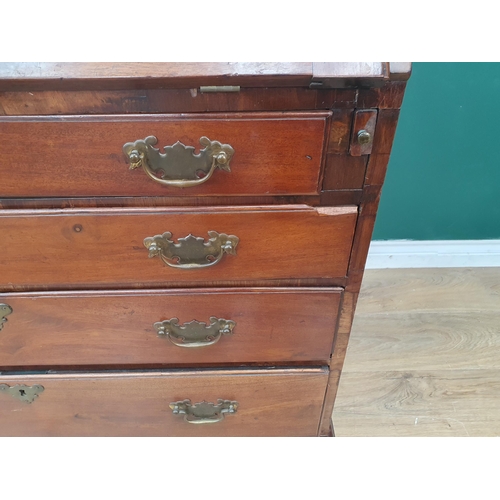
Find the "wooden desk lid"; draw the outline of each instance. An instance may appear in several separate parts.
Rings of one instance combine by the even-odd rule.
[[[388,80],[407,80],[411,71],[410,63],[364,62],[350,63],[310,63],[259,63],[253,62],[179,63],[30,63],[0,63],[0,91],[33,90],[90,90],[156,88],[198,88],[202,86],[282,87],[340,88],[362,86],[381,86]]]

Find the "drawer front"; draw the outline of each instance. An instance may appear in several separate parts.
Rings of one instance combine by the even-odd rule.
[[[314,113],[273,113],[261,114],[112,116],[88,117],[0,117],[0,134],[7,145],[0,164],[0,197],[147,196],[260,195],[317,194],[325,146],[325,132],[331,113],[318,112]],[[209,176],[214,155],[220,159],[217,147],[212,145],[200,156],[195,156],[207,146],[199,142],[202,137],[231,146],[223,151],[223,157]],[[141,165],[133,171],[129,169],[132,150],[144,155]],[[139,143],[151,135],[158,139],[156,145]],[[195,148],[196,153],[179,145],[174,149],[163,150],[179,141],[185,146]],[[191,182],[184,188],[173,185],[182,180]],[[155,181],[143,169],[143,163],[147,163]],[[158,176],[160,170],[164,171],[161,185]],[[166,158],[161,158],[159,153],[166,153]]]
[[[316,436],[328,375],[327,369],[314,369],[252,370],[181,372],[108,373],[79,375],[63,375],[0,376],[0,435],[5,436]],[[202,409],[195,404],[203,401],[215,404],[215,408]],[[175,409],[175,402],[180,413],[174,414],[170,404]],[[206,422],[194,426],[197,419]],[[228,401],[219,405],[218,400]]]
[[[197,209],[154,209],[18,210],[0,210],[0,232],[2,239],[0,254],[0,285],[5,292],[19,287],[64,287],[132,285],[167,287],[169,283],[211,283],[219,281],[345,277],[357,214],[357,207],[315,208],[303,206],[283,207],[236,207]]]
[[[12,311],[5,319],[0,337],[0,368],[24,367],[53,368],[57,366],[142,365],[279,362],[284,363],[311,361],[327,364],[331,351],[342,289],[262,289],[187,290],[167,291],[150,290],[116,292],[0,294],[0,312],[2,304]]]

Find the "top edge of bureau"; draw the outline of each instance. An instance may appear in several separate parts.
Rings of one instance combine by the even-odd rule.
[[[0,91],[77,90],[105,90],[181,88],[195,89],[205,86],[278,87],[346,88],[383,85],[390,80],[407,80],[412,69],[408,63],[366,62],[349,63],[345,62],[295,62],[265,63],[252,62],[176,63],[163,62],[159,63],[122,63],[20,62],[0,63]]]

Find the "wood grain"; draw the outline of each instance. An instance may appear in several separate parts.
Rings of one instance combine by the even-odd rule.
[[[313,73],[314,77],[376,77],[386,79],[388,70],[387,63],[373,62],[313,62]]]
[[[170,115],[75,117],[0,118],[0,135],[9,143],[0,165],[1,184],[0,197],[115,196],[191,196],[317,194],[325,144],[326,123],[331,113],[313,113],[222,115]],[[203,136],[232,146],[235,152],[231,162],[231,172],[217,171],[206,183],[185,189],[160,185],[148,177],[141,168],[131,171],[122,149],[124,144],[145,138],[152,135],[158,138],[157,148],[163,153],[163,146],[171,146],[179,141],[185,145],[195,147],[197,152],[201,149],[200,140]]]
[[[357,104],[359,108],[371,108],[375,107],[379,109],[398,109],[402,106],[406,85],[405,81],[398,82],[392,81],[378,88],[365,88],[359,89],[358,93]]]
[[[384,182],[390,155],[386,154],[372,154],[369,159],[368,164],[366,171],[365,184],[367,186],[382,186]]]
[[[465,308],[461,311],[456,311],[439,309],[435,311],[401,311],[375,314],[361,313],[354,326],[365,334],[351,339],[352,348],[351,361],[357,372],[366,371],[381,370],[389,363],[393,370],[422,370],[459,369],[500,369],[500,343],[498,321],[499,307],[496,311],[477,310],[476,314],[482,319],[471,329],[471,309]]]
[[[333,111],[327,149],[327,153],[334,154],[346,154],[348,151],[350,139],[353,115],[354,110],[350,109],[335,109]]]
[[[34,91],[0,92],[0,115],[66,115],[85,114],[89,115],[108,114],[139,113],[221,112],[250,111],[275,111],[326,110],[334,108],[352,108],[356,105],[357,89],[313,89],[293,87],[275,88],[241,88],[240,92],[202,93],[195,89],[163,89],[79,91]]]
[[[399,116],[399,109],[383,109],[378,112],[377,126],[374,139],[372,152],[376,154],[390,154],[392,147],[397,124]]]
[[[311,80],[312,70],[312,63],[272,63],[232,62],[144,63],[47,63],[39,62],[21,63],[0,63],[0,90],[25,89],[29,90],[48,89],[107,89],[152,88],[158,87],[189,88],[205,85],[283,86],[307,86]]]
[[[389,79],[389,63],[379,62],[312,62],[312,85],[319,84],[330,87],[373,86],[379,86]]]
[[[332,346],[342,289],[316,288],[278,288],[240,289],[214,289],[158,290],[50,293],[0,294],[0,303],[8,304],[13,310],[0,335],[0,369],[4,371],[18,367],[30,367],[34,369],[55,369],[59,366],[70,366],[76,368],[104,365],[108,367],[187,365],[199,364],[284,363],[314,362],[324,365],[328,363]],[[177,318],[181,325],[194,320],[210,323],[209,317],[233,320],[236,324],[232,335],[224,335],[216,344],[198,348],[183,348],[175,345],[164,336],[159,337],[152,323]]]
[[[360,304],[360,310],[363,314],[392,313],[424,313],[429,312],[438,313],[445,311],[452,313],[461,313],[467,311],[495,313],[500,310],[500,295],[499,272],[498,268],[451,268],[439,269],[369,270],[363,284],[363,300]]]
[[[355,318],[334,412],[336,435],[344,436],[500,436],[500,348],[498,318],[500,311],[500,270],[495,268],[452,269],[394,269],[366,271]]]
[[[319,435],[324,436],[328,436],[334,432],[331,416],[334,406],[335,400],[348,346],[354,314],[355,313],[358,294],[347,291],[345,291],[343,295],[336,335],[335,336],[333,350],[329,366],[330,370],[326,394],[323,406]]]
[[[331,89],[325,89],[321,88],[315,89],[310,88],[308,92],[315,92],[316,99],[315,104],[315,109],[345,109],[343,108],[351,109],[356,106],[358,89],[354,88],[348,89],[343,88]],[[300,92],[300,89],[296,90]]]
[[[345,190],[362,189],[364,183],[366,167],[368,158],[367,156],[353,156],[334,154],[328,154],[326,158],[325,169],[325,173],[323,181],[323,189],[328,190]]]
[[[230,207],[187,209],[129,209],[43,210],[34,211],[10,210],[0,211],[0,229],[4,246],[0,262],[1,290],[10,292],[20,286],[36,290],[40,285],[56,289],[104,284],[112,288],[115,284],[130,285],[139,282],[165,287],[171,282],[198,284],[209,281],[345,277],[357,214],[356,207],[338,207],[332,214],[320,214],[313,208],[293,205],[282,207]],[[143,243],[145,238],[163,234],[168,231],[176,241],[190,234],[208,239],[208,230],[239,237],[236,255],[224,255],[219,263],[210,267],[191,269],[180,269],[167,266],[157,257],[148,259],[148,251]]]
[[[42,385],[45,389],[33,403],[29,404],[20,401],[5,393],[0,394],[0,435],[5,436],[273,436],[316,436],[327,377],[327,368],[302,369],[139,372],[38,375],[0,376],[0,384]],[[237,401],[239,405],[236,414],[227,416],[220,422],[207,425],[193,425],[185,422],[182,415],[173,415],[168,403],[190,399],[192,403],[205,401],[217,403],[218,398]]]
[[[301,86],[306,87],[315,82],[324,82],[333,87],[368,85],[380,85],[392,76],[396,79],[409,78],[406,68],[395,66],[391,75],[388,62],[340,62],[268,63],[246,62],[132,63],[53,63],[34,62],[24,63],[0,63],[0,91],[24,89],[29,90],[70,90],[79,89],[84,90],[144,88],[190,88],[209,85],[235,85],[251,87],[274,87]]]
[[[462,436],[491,437],[500,435],[500,398],[500,380],[498,370],[480,370],[459,371],[447,370],[425,371],[383,372],[352,374],[344,370],[341,380],[341,386],[334,416],[336,436],[378,436],[407,437],[416,436],[429,437]],[[350,402],[342,401],[342,394],[356,392],[356,398]]]
[[[346,286],[346,291],[357,293],[360,288],[370,244],[372,234],[375,221],[375,215],[363,215],[358,218],[355,234],[355,239],[353,243],[353,249],[349,264],[348,282]],[[368,203],[361,207],[363,208],[367,208]],[[378,199],[375,203],[378,204]]]

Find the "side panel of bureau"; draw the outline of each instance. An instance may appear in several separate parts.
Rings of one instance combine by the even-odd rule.
[[[292,205],[285,207],[233,207],[198,209],[127,209],[45,210],[0,210],[0,232],[2,239],[0,258],[0,288],[7,291],[22,287],[78,288],[82,286],[151,284],[165,287],[170,282],[198,283],[221,280],[246,280],[296,278],[329,278],[345,276],[349,259],[357,213],[357,207],[319,208]],[[233,254],[224,254],[218,263],[210,266],[185,269],[166,265],[157,255],[150,259],[143,240],[169,232],[174,242],[191,235],[208,241],[210,230],[240,238]],[[200,249],[201,243],[193,243],[192,237],[177,253],[182,256],[195,245]]]
[[[326,365],[330,356],[342,290],[329,288],[278,288],[240,289],[143,290],[133,291],[73,292],[0,294],[0,303],[12,309],[0,333],[0,365],[4,370],[22,367],[53,368],[59,366],[133,366],[208,364],[313,362]],[[205,338],[203,346],[187,348],[176,333],[179,329],[172,332],[172,341],[164,334],[159,335],[153,324],[163,322],[177,317],[180,325],[196,320],[205,324],[216,323],[219,318],[234,322],[232,333],[220,334],[214,329],[203,335],[218,335],[216,344]],[[181,333],[189,341],[194,329],[187,326]]]
[[[316,436],[328,375],[327,368],[310,369],[232,370],[177,372],[107,373],[80,375],[61,374],[53,375],[0,376],[0,425],[0,435],[5,436]],[[237,412],[216,423],[194,425],[185,421],[183,415],[174,415],[168,404],[187,400],[194,404],[204,401],[217,403],[218,399],[238,402]],[[30,404],[10,395],[9,390],[17,394],[21,391],[29,392],[28,388],[14,386],[21,385],[30,387],[42,386],[43,390]]]

